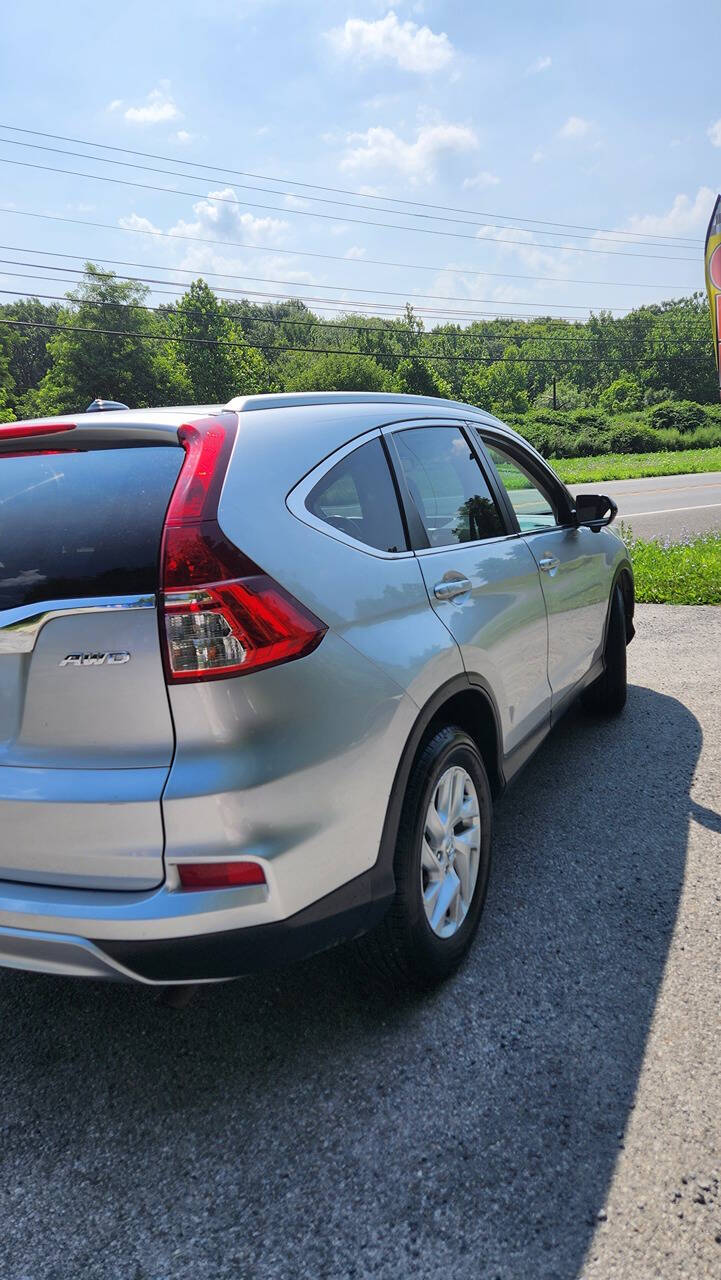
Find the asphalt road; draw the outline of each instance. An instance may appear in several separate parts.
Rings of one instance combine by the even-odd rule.
[[[616,481],[598,481],[588,485],[568,486],[575,492],[601,492],[613,497],[619,508],[619,519],[630,525],[637,537],[669,537],[675,540],[685,533],[695,533],[721,529],[721,471],[712,473],[657,477]]]
[[[499,1280],[696,1280],[721,1274],[721,658],[721,610],[643,606],[630,656],[631,695],[625,714],[613,723],[593,722],[575,711],[560,725],[498,807],[491,890],[480,936],[467,964],[451,983],[424,998],[371,987],[351,947],[280,972],[206,990],[185,1013],[169,1011],[142,989],[4,972],[0,979],[0,1274],[6,1280],[244,1280],[249,1278]]]

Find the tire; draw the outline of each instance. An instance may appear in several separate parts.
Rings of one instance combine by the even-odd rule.
[[[393,902],[379,926],[364,941],[365,956],[385,985],[393,989],[400,983],[418,988],[429,987],[449,977],[465,957],[477,931],[487,892],[491,856],[492,800],[486,771],[476,744],[463,730],[456,726],[448,726],[435,733],[423,746],[411,770],[401,815],[394,859],[396,890]],[[445,873],[434,864],[428,871],[431,851],[427,836],[438,842],[435,820],[432,837],[426,822],[430,807],[442,793],[448,795],[449,832],[434,857],[447,859]],[[447,916],[440,912],[444,900],[431,877],[448,876],[447,890],[452,891],[456,866],[461,887]],[[460,795],[464,815],[453,827],[449,824],[457,807],[450,803],[451,794]],[[478,845],[478,859],[468,859],[460,850],[473,846]],[[463,896],[462,885],[471,886],[473,865],[477,869],[472,892]],[[478,829],[472,823],[473,799],[477,801]],[[434,929],[428,917],[431,909],[439,917]],[[449,842],[455,847],[443,852]],[[451,792],[441,793],[447,784]]]
[[[586,710],[595,715],[618,715],[624,708],[627,698],[627,649],[625,612],[623,596],[620,586],[616,585],[612,598],[608,629],[604,651],[604,673],[582,693],[582,702]]]

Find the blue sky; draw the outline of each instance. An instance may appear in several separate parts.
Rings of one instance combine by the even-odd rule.
[[[223,172],[180,179],[12,145],[8,139],[69,148],[72,144],[0,130],[0,159],[74,169],[194,192],[175,195],[0,163],[0,229],[5,258],[50,263],[41,251],[139,263],[126,272],[175,283],[155,286],[156,301],[191,278],[169,268],[202,274],[220,288],[305,296],[400,306],[406,297],[428,311],[585,314],[589,308],[625,308],[702,288],[702,238],[721,175],[721,99],[714,6],[690,0],[682,6],[644,3],[464,5],[437,0],[404,3],[259,0],[125,0],[124,4],[36,1],[4,8],[0,43],[1,123],[217,166]],[[300,198],[323,193],[289,186],[289,179],[333,188],[386,197],[455,207],[457,222],[414,219],[410,212],[347,208]],[[60,294],[68,283],[44,265],[31,272],[53,281],[5,276],[0,288]],[[105,229],[19,215],[10,209],[107,224]],[[620,234],[618,242],[581,230],[571,237],[570,224]],[[242,182],[299,193],[288,195],[242,190]],[[228,168],[271,176],[273,183],[227,174]],[[570,228],[543,234],[541,219]],[[170,238],[136,233],[145,229],[172,233]],[[394,228],[365,225],[370,220],[392,222]],[[373,266],[374,259],[407,265]]]

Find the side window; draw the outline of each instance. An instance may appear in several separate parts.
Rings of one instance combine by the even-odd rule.
[[[380,440],[376,438],[348,454],[331,468],[314,487],[306,498],[306,508],[317,518],[337,530],[371,547],[388,552],[406,551],[406,541],[395,489],[384,450]]]
[[[485,444],[490,455],[516,515],[522,533],[551,528],[556,526],[558,522],[557,513],[551,501],[539,484],[524,467],[509,454],[495,443],[487,440]]]
[[[449,426],[406,429],[396,432],[394,437],[409,492],[423,523],[432,548],[502,536],[506,533],[500,513],[489,489],[482,471],[467,441],[459,429]]]

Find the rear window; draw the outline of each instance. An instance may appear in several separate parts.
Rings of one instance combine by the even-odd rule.
[[[160,543],[165,513],[185,453],[178,447],[155,445],[19,456],[0,456],[0,611],[36,602],[86,597],[152,592],[157,588]]]
[[[406,550],[406,541],[396,493],[383,447],[377,438],[350,453],[329,470],[311,491],[306,500],[306,507],[312,514],[336,530],[369,546],[387,552],[398,552]]]

